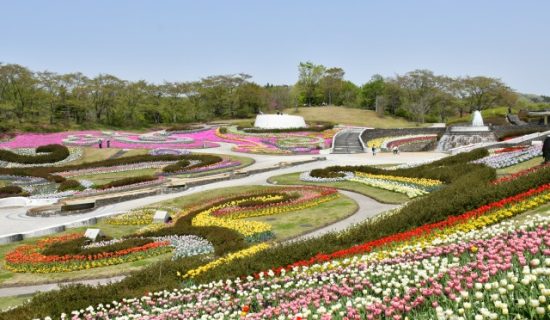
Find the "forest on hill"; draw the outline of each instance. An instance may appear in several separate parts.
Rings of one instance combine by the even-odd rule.
[[[303,62],[298,65],[298,79],[297,83],[279,85],[269,84],[261,85],[252,81],[248,74],[214,75],[195,81],[169,82],[157,84],[144,81],[128,81],[109,74],[100,74],[94,77],[89,77],[81,73],[60,74],[48,71],[34,71],[17,64],[0,64],[0,131],[20,130],[25,131],[66,130],[70,128],[93,128],[98,127],[141,128],[179,123],[200,122],[223,119],[249,118],[260,112],[271,112],[300,107],[332,105],[368,109],[418,122],[445,122],[454,117],[460,117],[476,109],[481,110],[499,107],[514,108],[544,108],[550,105],[550,97],[518,94],[499,79],[482,76],[451,77],[443,75],[437,75],[428,70],[417,70],[391,77],[373,76],[367,83],[359,85],[345,79],[345,71],[338,67],[328,67],[310,62]]]

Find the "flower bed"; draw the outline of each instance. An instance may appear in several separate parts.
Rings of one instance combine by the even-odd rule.
[[[82,238],[82,234],[70,234],[70,235],[48,238],[40,240],[35,245],[22,245],[6,255],[6,268],[13,272],[49,273],[60,272],[67,272],[87,269],[112,265],[135,261],[159,255],[170,251],[169,241],[157,242],[153,242],[140,246],[109,252],[104,252],[96,254],[84,255],[77,254],[53,255],[45,255],[42,252],[52,245],[60,242],[64,242]]]
[[[191,153],[187,150],[181,149],[180,149],[158,148],[160,149],[153,149],[149,151],[149,154],[152,155],[156,156],[161,155],[176,155],[189,154]]]
[[[113,225],[147,225],[153,222],[153,217],[156,209],[150,208],[141,208],[143,209],[138,209],[125,213],[113,216],[105,219],[105,223]]]
[[[543,163],[543,164],[526,169],[506,176],[496,179],[492,181],[492,184],[499,184],[515,180],[520,177],[524,176],[548,167],[550,166],[550,163]]]
[[[340,172],[336,173],[340,176],[330,177],[316,177],[311,175],[311,171],[307,171],[300,174],[300,179],[301,181],[310,182],[314,182],[318,183],[325,182],[334,182],[347,181],[353,179],[355,176],[353,172]]]
[[[63,177],[70,177],[86,175],[91,175],[122,172],[136,170],[149,169],[153,169],[162,168],[168,165],[176,163],[178,161],[147,161],[149,162],[144,162],[128,164],[114,166],[100,167],[81,169],[59,172],[55,174]]]
[[[304,187],[292,187],[284,188],[274,189],[275,193],[264,192],[263,194],[246,196],[235,199],[225,202],[219,202],[198,213],[193,219],[192,224],[195,226],[216,226],[226,228],[237,231],[244,236],[250,242],[262,241],[272,237],[271,226],[266,223],[254,221],[246,221],[240,220],[246,218],[278,214],[305,209],[337,198],[338,194],[336,189],[328,188]],[[274,199],[281,198],[280,192],[288,195],[299,194],[299,196],[293,197],[288,201],[273,201]],[[241,203],[246,203],[248,202],[254,202],[259,204],[242,206]]]
[[[283,317],[287,319],[402,319],[406,316],[416,319],[483,319],[516,318],[518,314],[531,319],[545,319],[548,312],[546,297],[550,295],[548,273],[550,262],[548,257],[550,233],[548,217],[530,216],[522,227],[505,222],[470,234],[466,240],[449,241],[440,245],[426,244],[419,249],[406,251],[389,249],[383,257],[370,254],[322,262],[307,268],[295,268],[278,276],[275,272],[269,271],[253,277],[214,282],[175,290],[155,292],[141,297],[73,312],[74,319],[84,319],[91,316],[97,319],[108,319],[121,317],[136,318],[215,318],[223,314],[224,318],[271,319]],[[229,257],[202,269],[195,269],[185,274],[185,278],[195,277],[211,269],[239,258]],[[240,252],[241,257],[250,252]],[[265,248],[254,248],[259,251]]]
[[[359,172],[354,173],[346,171],[332,171],[324,169],[318,169],[300,174],[300,180],[308,182],[327,182],[350,181],[365,184],[372,187],[396,192],[406,194],[409,198],[413,198],[424,195],[437,189],[442,186],[442,182],[438,180],[422,178],[415,178]]]
[[[402,147],[406,145],[412,144],[423,143],[428,143],[437,140],[437,135],[433,134],[428,134],[424,135],[411,135],[391,137],[383,137],[370,140],[367,143],[367,147],[370,148],[374,147],[379,148],[383,151],[390,151],[394,146],[398,147]]]
[[[481,163],[496,169],[508,167],[522,162],[527,161],[536,157],[542,156],[542,146],[538,145],[535,145],[528,148],[521,150],[495,154],[487,156],[487,157],[474,161],[474,163]]]
[[[176,211],[176,209],[170,208],[138,208],[140,209],[135,209],[128,212],[109,217],[105,219],[105,222],[112,225],[147,225],[152,223],[154,215],[157,210],[167,211],[172,217]]]

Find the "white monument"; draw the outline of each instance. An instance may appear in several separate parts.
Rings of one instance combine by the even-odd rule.
[[[88,228],[90,229],[87,229],[84,236],[89,239],[95,242],[99,237],[103,236],[103,234],[100,229],[92,228]]]
[[[170,217],[167,211],[156,210],[153,219],[154,224],[155,223],[165,223],[169,221]]]
[[[254,127],[264,129],[282,129],[299,128],[303,128],[307,127],[304,118],[300,116],[283,114],[258,114],[255,119]]]

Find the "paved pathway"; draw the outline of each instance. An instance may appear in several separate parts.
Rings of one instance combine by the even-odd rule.
[[[127,211],[136,208],[149,205],[160,201],[167,200],[208,190],[245,185],[253,185],[264,184],[267,179],[272,176],[303,171],[335,165],[357,165],[419,162],[438,159],[446,155],[441,153],[402,153],[397,156],[390,153],[381,153],[374,156],[362,152],[362,154],[326,154],[327,161],[318,161],[292,167],[288,167],[248,176],[242,178],[217,182],[201,186],[193,187],[181,192],[153,196],[121,202],[116,204],[105,206],[84,214],[48,217],[32,217],[25,214],[26,208],[14,208],[0,209],[0,236],[12,234],[32,232],[43,229],[61,225],[71,224],[83,219]],[[255,163],[248,168],[254,169],[269,166],[271,167],[282,161],[295,161],[312,158],[312,155],[286,156],[256,155],[248,155],[255,159]],[[228,152],[222,149],[213,151],[223,153]]]
[[[77,281],[57,283],[35,285],[27,286],[0,288],[0,297],[16,296],[23,295],[28,295],[33,294],[39,292],[45,292],[59,289],[62,285],[77,284],[83,284],[96,286],[99,285],[108,284],[108,283],[121,281],[126,276],[118,276],[115,277],[100,279],[83,280]]]
[[[318,237],[328,233],[342,231],[352,226],[375,216],[381,213],[398,207],[398,205],[385,204],[378,202],[373,199],[358,193],[348,191],[340,190],[341,193],[351,198],[357,203],[359,208],[356,213],[346,218],[328,226],[316,230],[293,239],[290,241],[300,240],[308,238]]]

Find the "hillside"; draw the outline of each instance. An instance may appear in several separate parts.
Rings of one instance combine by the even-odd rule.
[[[284,112],[290,114],[295,114],[303,116],[306,121],[328,121],[339,124],[380,128],[417,127],[418,123],[410,122],[402,118],[398,118],[387,116],[381,117],[374,112],[375,111],[352,108],[330,106],[332,107],[303,107],[299,108],[297,114],[294,108],[285,109]]]

